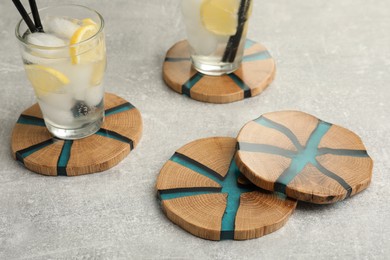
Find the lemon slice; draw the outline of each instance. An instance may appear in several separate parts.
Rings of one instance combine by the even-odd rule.
[[[91,86],[96,86],[102,84],[103,79],[105,70],[106,70],[106,58],[104,57],[105,58],[97,62],[93,65],[93,70],[91,80],[90,82]]]
[[[102,54],[102,59],[96,62],[93,66],[93,71],[91,79],[91,86],[96,86],[101,85],[106,67],[106,58],[104,54]],[[91,18],[87,18],[82,20],[82,24],[85,25],[92,25],[97,26],[96,22],[94,22]],[[99,46],[99,51],[104,51],[104,46]],[[103,45],[103,43],[100,43],[100,45]]]
[[[203,25],[207,30],[218,35],[227,36],[235,35],[237,30],[238,22],[239,0],[203,0],[201,7],[201,17]]]
[[[92,51],[96,42],[92,41],[89,43],[81,44],[76,46],[70,47],[70,53],[71,59],[73,64],[77,64],[81,63],[83,58],[87,62],[91,61],[96,60],[96,52]],[[97,33],[98,29],[96,25],[91,24],[87,24],[82,26],[76,30],[70,40],[70,46],[75,45],[92,37]]]
[[[45,66],[41,65],[33,64],[31,65],[25,65],[25,69],[27,74],[27,76],[34,88],[36,95],[39,97],[55,92],[62,88],[64,86],[70,83],[68,77],[61,72],[50,67]]]
[[[82,25],[92,25],[97,26],[97,24],[90,18],[86,18],[82,20]]]

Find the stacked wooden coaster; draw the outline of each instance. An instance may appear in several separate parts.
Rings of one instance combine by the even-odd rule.
[[[244,126],[236,139],[225,137],[215,137],[195,141],[180,148],[161,169],[156,186],[163,210],[170,220],[189,232],[199,237],[212,240],[231,239],[242,240],[260,237],[277,230],[285,224],[297,205],[297,200],[320,204],[333,203],[354,195],[368,187],[371,180],[373,163],[359,137],[347,129],[325,122],[305,113],[296,111],[285,111],[266,114]]]
[[[13,130],[12,137],[12,153],[14,158],[30,170],[44,175],[57,176],[74,176],[104,171],[116,165],[126,157],[136,146],[141,139],[142,131],[142,120],[140,112],[131,104],[125,100],[113,94],[105,94],[105,120],[100,130],[96,133],[86,138],[75,140],[61,140],[53,137],[46,128],[41,111],[37,103],[25,111],[20,116]]]
[[[177,43],[167,52],[163,67],[163,76],[164,80],[169,87],[175,91],[198,101],[214,103],[228,103],[245,99],[258,95],[272,82],[275,76],[275,62],[266,48],[262,45],[251,40],[247,40],[245,47],[243,60],[240,68],[233,73],[221,76],[208,76],[196,71],[192,66],[190,55],[188,42],[185,40]]]

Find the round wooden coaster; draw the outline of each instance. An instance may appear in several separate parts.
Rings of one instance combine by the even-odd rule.
[[[131,104],[125,100],[113,94],[105,93],[105,120],[100,130],[92,136],[77,140],[61,140],[53,137],[46,128],[40,108],[37,104],[24,111],[19,118],[13,130],[12,137],[12,149],[13,157],[31,171],[45,175],[56,176],[75,176],[104,171],[116,165],[125,158],[141,139],[142,131],[142,120],[140,112]]]
[[[259,118],[246,124],[238,135],[238,149],[236,160],[239,168],[250,181],[261,188],[286,194],[288,196],[299,200],[321,204],[331,203],[342,200],[367,188],[371,180],[373,166],[373,162],[367,153],[366,149],[361,140],[356,134],[342,127],[322,121],[311,115],[296,111],[284,111],[265,114]]]
[[[238,70],[231,74],[220,76],[208,76],[196,71],[193,67],[190,59],[189,46],[188,42],[185,40],[177,43],[167,52],[163,68],[163,77],[166,84],[176,92],[186,95],[191,98],[200,101],[214,103],[227,103],[241,100],[258,95],[273,81],[276,69],[274,60],[264,46],[247,39],[242,65]]]
[[[156,186],[163,210],[170,220],[194,235],[203,238],[213,240],[229,239],[244,240],[260,237],[275,231],[283,226],[295,209],[297,201],[283,198],[277,195],[262,191],[242,178],[233,158],[236,150],[236,139],[226,137],[216,137],[194,141],[180,148],[161,169]]]

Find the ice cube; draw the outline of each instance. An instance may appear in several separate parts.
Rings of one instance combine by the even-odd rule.
[[[86,92],[85,101],[88,106],[96,106],[102,101],[104,94],[103,86],[101,85],[97,86],[89,87]]]
[[[46,118],[53,123],[57,125],[60,125],[64,126],[72,124],[74,122],[74,118],[72,113],[71,110],[63,110],[45,103],[46,102],[39,101],[39,105],[45,117]]]
[[[86,66],[80,65],[75,65],[69,64],[67,69],[69,77],[71,83],[70,87],[72,88],[72,93],[75,99],[81,101],[85,100],[85,95],[86,91],[90,86],[91,84],[92,66],[84,65]]]
[[[70,39],[75,32],[80,26],[75,22],[69,19],[71,18],[52,16],[47,16],[45,19],[45,30],[50,33],[57,35],[59,37],[63,38]]]
[[[88,86],[81,84],[71,84],[71,86],[70,86],[72,89],[73,98],[79,101],[83,101],[85,100],[85,96],[86,88]]]
[[[69,110],[70,111],[72,107],[73,107],[75,102],[71,94],[69,93],[48,93],[48,94],[40,96],[39,99],[46,104],[52,107],[55,109]]]
[[[31,64],[35,64],[48,65],[53,63],[57,61],[54,59],[50,59],[44,58],[39,56],[39,53],[36,52],[32,53],[26,51],[22,51],[22,56],[24,63]],[[45,56],[47,56],[46,54]]]
[[[43,47],[48,47],[46,48],[37,48],[31,47],[32,52],[24,56],[29,56],[23,58],[32,63],[42,64],[53,63],[49,60],[44,61],[43,59],[52,59],[65,58],[69,57],[69,50],[70,49],[66,48],[67,43],[63,40],[59,38],[54,35],[46,33],[32,33],[27,36],[27,42],[36,45]],[[49,49],[53,47],[55,49]],[[64,48],[57,48],[62,47]]]
[[[218,46],[218,38],[214,35],[212,34],[202,27],[197,27],[199,28],[192,29],[188,29],[187,34],[187,38],[191,46],[195,51],[197,55],[209,55],[216,51],[216,50]]]
[[[67,45],[65,41],[52,34],[46,33],[42,33],[36,32],[38,33],[33,33],[28,35],[27,38],[27,42],[31,44],[46,47],[60,47],[65,46]]]

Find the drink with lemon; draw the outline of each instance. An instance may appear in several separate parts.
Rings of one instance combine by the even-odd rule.
[[[92,134],[99,130],[104,118],[104,89],[102,83],[106,65],[106,56],[102,17],[96,12],[85,7],[72,5],[47,8],[40,10],[44,31],[31,33],[23,21],[18,24],[16,33],[20,43],[23,61],[27,76],[33,87],[47,127],[52,134],[63,139],[79,139]]]
[[[193,65],[198,71],[208,75],[221,75],[233,72],[240,67],[242,59],[248,24],[248,20],[250,16],[252,7],[252,0],[182,0],[182,12],[187,31],[187,37],[190,47],[191,57]]]

